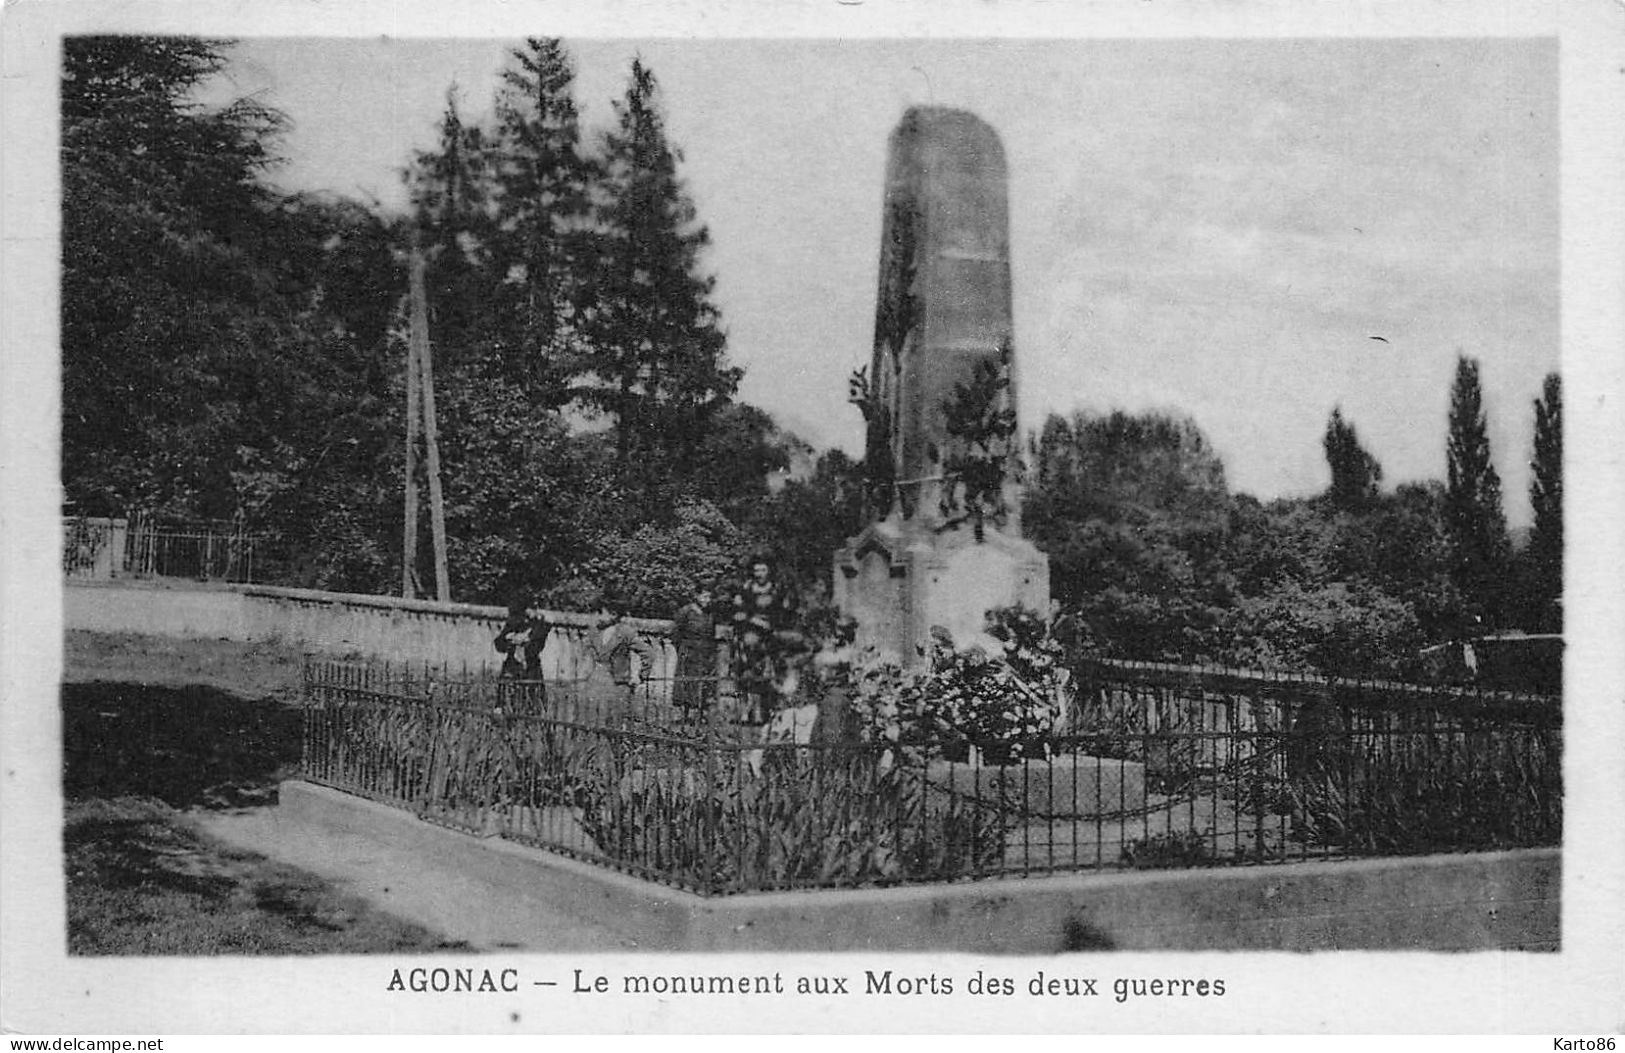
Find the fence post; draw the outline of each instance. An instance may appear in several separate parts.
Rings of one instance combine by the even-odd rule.
[[[312,661],[307,654],[302,662],[301,675],[301,745],[300,774],[308,777],[311,772],[311,723],[313,714],[312,709]]]
[[[703,890],[706,895],[713,895],[718,891],[716,878],[717,800],[716,712],[719,705],[718,691],[719,681],[712,680],[711,695],[704,707],[703,747],[705,755],[705,816],[702,825],[702,851],[705,860]]]

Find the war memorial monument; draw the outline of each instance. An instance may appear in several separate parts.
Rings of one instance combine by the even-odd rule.
[[[1006,161],[996,131],[968,111],[917,106],[908,110],[890,137],[873,355],[867,380],[868,462],[881,468],[869,504],[870,523],[834,557],[834,595],[838,606],[859,623],[858,643],[909,662],[924,652],[932,626],[941,626],[958,642],[980,637],[986,612],[1006,605],[1046,611],[1050,597],[1047,558],[1020,535],[1015,416],[1015,381]],[[1002,418],[1003,428],[952,428],[964,409],[973,417]],[[949,469],[979,460],[984,486],[968,472]],[[964,388],[988,380],[982,406]]]

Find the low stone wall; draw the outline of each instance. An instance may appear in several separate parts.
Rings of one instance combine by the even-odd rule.
[[[1111,950],[1557,950],[1559,945],[1560,850],[1553,849],[1213,869],[1075,874],[896,888],[747,894],[708,899],[499,839],[480,839],[419,820],[408,813],[307,782],[282,783],[278,813],[293,835],[306,826],[411,849],[479,887],[468,901],[490,911],[516,897],[534,896],[633,941],[640,949],[690,951],[941,951],[1025,954]],[[520,946],[548,946],[548,933],[515,931],[510,939]]]
[[[260,586],[177,586],[171,583],[82,581],[68,580],[64,586],[64,624],[67,629],[177,637],[277,642],[337,655],[355,655],[394,661],[467,664],[473,669],[500,661],[491,644],[507,612],[500,607]],[[547,612],[555,627],[542,657],[544,675],[551,679],[575,679],[591,670],[582,645],[593,624],[590,616],[571,612]],[[632,624],[659,645],[655,676],[669,676],[674,659],[668,642],[670,622],[633,618]]]

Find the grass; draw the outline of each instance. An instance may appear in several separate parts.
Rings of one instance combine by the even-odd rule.
[[[306,872],[231,847],[202,833],[189,812],[274,805],[277,783],[293,771],[299,759],[298,654],[281,648],[210,641],[160,641],[138,637],[69,633],[62,695],[65,827],[64,845],[69,953],[88,955],[341,954],[424,952],[467,948],[396,918]]]
[[[339,892],[314,875],[221,845],[199,832],[186,816],[157,801],[122,798],[73,802],[68,807],[65,829],[68,952],[79,955],[296,955],[425,952],[468,949],[464,944],[447,942],[432,932],[372,909],[358,897]]]
[[[157,686],[207,686],[229,691],[248,699],[271,697],[288,702],[298,699],[301,690],[302,652],[296,648],[269,643],[178,639],[133,634],[68,631],[64,638],[64,681],[69,682],[111,682]]]
[[[99,682],[63,684],[64,792],[67,801],[132,797],[155,799],[175,809],[245,807],[274,804],[276,783],[296,770],[300,753],[300,716],[296,707],[267,697],[254,701],[211,686],[173,687]]]

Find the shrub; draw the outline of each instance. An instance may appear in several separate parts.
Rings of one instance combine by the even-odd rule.
[[[1214,857],[1203,833],[1192,830],[1181,830],[1138,838],[1123,846],[1121,853],[1123,864],[1135,869],[1148,869],[1205,866],[1214,863]]]
[[[1410,737],[1401,751],[1378,739],[1346,754],[1337,766],[1307,766],[1289,779],[1286,790],[1297,840],[1358,853],[1394,853],[1481,849],[1557,843],[1561,835],[1560,761],[1555,731],[1505,726],[1492,729],[1449,728]]]
[[[995,868],[1003,859],[1005,833],[997,812],[927,786],[922,769],[887,762],[879,753],[770,748],[758,771],[743,763],[717,765],[708,787],[706,772],[695,764],[662,768],[632,767],[625,759],[608,763],[583,810],[583,824],[605,855],[697,887],[718,890],[877,883],[963,876]]]

